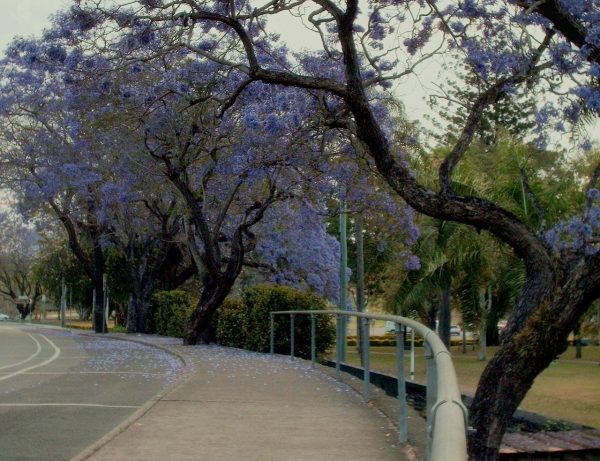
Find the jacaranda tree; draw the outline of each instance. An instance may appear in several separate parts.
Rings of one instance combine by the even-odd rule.
[[[172,46],[173,35],[159,31],[136,29],[133,34],[111,34],[101,29],[100,36],[115,38],[115,43],[103,50],[97,49],[97,36],[77,36],[80,18],[76,16],[70,33],[58,17],[56,27],[46,32],[42,41],[16,40],[5,64],[7,114],[16,124],[5,131],[11,148],[4,155],[16,178],[29,185],[31,176],[54,179],[52,193],[68,196],[71,212],[86,209],[95,224],[95,249],[114,243],[131,267],[132,293],[129,322],[139,330],[154,276],[166,253],[159,243],[173,239],[172,226],[183,228],[184,239],[202,283],[200,299],[186,331],[185,342],[191,344],[208,339],[213,314],[231,290],[244,266],[263,270],[280,283],[302,284],[333,300],[337,295],[338,242],[325,232],[328,198],[341,192],[360,201],[360,191],[388,199],[372,201],[411,226],[412,212],[385,191],[375,192],[366,187],[365,176],[355,174],[363,152],[343,129],[345,122],[341,106],[326,95],[289,88],[274,94],[268,85],[252,82],[245,83],[224,64],[194,59],[192,51],[179,49],[166,54],[161,51]],[[177,206],[166,206],[162,212],[155,195],[177,196]],[[37,154],[35,158],[51,166],[40,170],[24,153],[26,147]],[[34,75],[37,84],[21,94],[15,86]],[[25,133],[55,140],[41,149]],[[37,182],[35,192],[48,202],[50,196]],[[130,16],[119,16],[118,28],[126,30]],[[340,184],[354,178],[350,193]],[[155,185],[161,180],[169,185],[168,192]],[[71,216],[62,223],[84,222]],[[65,126],[68,134],[58,135]]]
[[[453,172],[469,148],[480,117],[487,107],[512,95],[516,87],[525,87],[537,99],[538,143],[543,143],[550,134],[564,132],[584,114],[597,116],[600,111],[600,92],[597,82],[600,75],[600,3],[596,0],[468,0],[440,3],[429,0],[386,0],[375,2],[320,0],[283,0],[266,2],[191,0],[140,0],[129,11],[110,2],[79,0],[71,16],[81,31],[103,31],[108,42],[112,34],[125,33],[138,38],[140,47],[160,31],[170,34],[169,46],[163,48],[162,54],[186,49],[197,60],[209,60],[228,69],[240,82],[231,95],[240,95],[257,84],[272,85],[273,94],[283,94],[293,87],[321,96],[340,129],[353,133],[371,161],[390,186],[416,210],[439,219],[455,221],[487,230],[512,248],[525,265],[527,274],[522,293],[509,321],[504,343],[484,371],[471,410],[471,422],[475,430],[471,438],[470,455],[477,460],[495,459],[508,421],[537,376],[566,346],[567,336],[600,292],[600,258],[596,237],[599,216],[597,180],[600,168],[592,175],[584,213],[545,232],[533,229],[512,213],[486,198],[461,194],[452,187]],[[470,106],[457,142],[440,166],[437,188],[425,188],[410,169],[406,155],[391,142],[389,120],[381,110],[375,87],[387,87],[407,73],[418,71],[418,64],[430,54],[449,49],[455,50],[463,65],[472,67],[485,86]],[[268,26],[271,19],[302,20],[307,34],[315,34],[321,42],[319,49],[293,54]]]
[[[143,146],[143,139],[126,126],[122,115],[108,110],[110,101],[102,98],[101,83],[88,76],[108,67],[103,61],[91,59],[82,64],[81,49],[67,46],[49,34],[44,40],[15,40],[8,49],[7,56],[1,63],[2,83],[2,147],[1,157],[4,167],[3,183],[14,190],[24,211],[41,213],[47,211],[62,223],[68,237],[70,248],[91,281],[96,293],[94,312],[96,331],[103,332],[103,276],[107,271],[105,250],[111,246],[121,253],[126,264],[131,290],[128,329],[143,332],[145,313],[149,304],[150,294],[173,250],[181,246],[176,237],[181,231],[181,217],[172,196],[159,188],[156,173],[139,170],[139,153]],[[88,73],[78,71],[81,65]]]

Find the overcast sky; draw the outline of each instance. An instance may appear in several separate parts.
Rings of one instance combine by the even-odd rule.
[[[37,35],[48,25],[48,17],[54,12],[71,3],[71,0],[0,0],[0,49],[3,54],[6,47],[11,40],[16,35],[20,35],[24,36]]]

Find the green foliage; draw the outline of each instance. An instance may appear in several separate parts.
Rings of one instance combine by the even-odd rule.
[[[175,290],[171,291],[160,291],[153,294],[151,298],[151,305],[147,325],[147,331],[162,335],[174,337],[183,337],[188,320],[194,308],[187,293],[182,291]]]
[[[568,422],[559,420],[549,419],[543,424],[542,431],[553,432],[560,432],[573,430],[573,426]]]
[[[243,330],[245,315],[245,308],[242,299],[230,297],[226,299],[213,318],[213,323],[217,340],[220,345],[232,347],[242,347],[245,345],[241,344],[241,337],[246,335]]]
[[[115,247],[110,247],[105,250],[105,253],[106,270],[108,275],[108,281],[111,303],[119,303],[120,305],[127,306],[129,297],[131,290],[131,276],[127,269],[127,263],[124,256]]]
[[[126,326],[119,325],[115,325],[117,326],[111,327],[111,332],[114,333],[127,333],[128,331]]]
[[[325,302],[315,294],[301,291],[290,287],[273,285],[259,285],[247,289],[243,294],[243,300],[235,299],[227,300],[219,310],[216,320],[217,343],[224,345],[262,352],[268,352],[270,348],[270,313],[274,311],[293,310],[322,310],[326,308]],[[310,315],[297,315],[295,319],[295,355],[304,358],[310,358]],[[331,347],[335,334],[335,329],[329,316],[320,315],[315,317],[316,321],[316,345],[317,353],[324,353]],[[290,315],[276,315],[275,320],[275,353],[289,354],[290,348]]]
[[[43,289],[44,293],[48,296],[55,306],[59,305],[62,289],[62,279],[71,288],[72,300],[74,305],[91,305],[91,300],[93,287],[89,278],[84,271],[80,264],[75,258],[69,249],[66,241],[57,239],[53,240],[45,239],[40,242],[40,251],[33,268],[35,280],[40,283]]]

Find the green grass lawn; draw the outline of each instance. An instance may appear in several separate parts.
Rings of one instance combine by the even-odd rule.
[[[521,408],[548,416],[554,419],[563,419],[595,427],[600,429],[600,368],[599,364],[600,352],[598,346],[585,346],[582,359],[575,360],[575,348],[571,347],[555,362],[538,377],[522,404]],[[463,355],[459,346],[453,346],[451,350],[461,391],[465,393],[474,393],[480,375],[486,363],[477,360],[477,350],[470,350]],[[396,375],[395,347],[371,347],[371,369],[390,374]],[[417,348],[415,355],[415,382],[425,383],[425,361],[422,348]],[[348,362],[354,364],[360,363],[355,347],[348,347]],[[409,360],[407,351],[405,363],[407,376],[408,372]],[[497,348],[488,348],[488,358],[494,353]]]

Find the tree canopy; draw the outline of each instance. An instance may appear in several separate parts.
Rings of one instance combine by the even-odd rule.
[[[578,179],[587,183],[579,214],[533,220],[480,191],[457,188],[455,178],[462,164],[478,150],[476,135],[491,107],[515,98],[535,98],[533,144],[543,150],[554,136],[566,136],[584,117],[595,118],[600,114],[600,1],[466,0],[441,4],[432,0],[388,0],[372,2],[322,0],[230,1],[196,0],[138,0],[125,5],[103,0],[77,0],[69,10],[55,16],[54,25],[39,41],[20,39],[12,43],[2,68],[2,112],[24,111],[3,127],[10,164],[26,166],[33,159],[36,182],[35,195],[71,204],[73,187],[81,189],[89,218],[96,178],[106,177],[96,170],[96,163],[111,155],[118,160],[143,155],[166,180],[181,206],[186,242],[204,282],[202,296],[188,328],[188,343],[194,343],[246,264],[262,265],[246,257],[258,249],[258,228],[276,208],[293,213],[321,212],[326,194],[352,194],[341,187],[353,176],[365,185],[374,170],[388,185],[361,199],[401,211],[387,215],[411,218],[399,198],[417,211],[437,219],[465,224],[489,233],[512,249],[525,267],[525,282],[510,318],[502,345],[484,371],[471,410],[472,435],[469,454],[476,460],[496,459],[507,422],[538,374],[566,347],[568,334],[600,293],[600,253],[598,249],[600,165]],[[478,90],[467,100],[453,143],[438,168],[437,181],[430,185],[415,173],[408,143],[397,142],[389,90],[428,59],[442,53],[470,69]],[[269,24],[281,18],[301,23],[305,35],[318,38],[319,48],[298,50],[288,43],[289,37],[275,33]],[[97,130],[104,113],[115,117],[117,130]],[[527,170],[523,168],[523,187],[533,205],[534,189],[527,186]],[[50,162],[57,152],[79,160],[75,162]],[[59,188],[61,177],[78,178],[67,190]],[[92,229],[100,236],[103,221],[94,214]],[[62,207],[49,203],[69,230]],[[124,125],[131,134],[124,138],[116,135]],[[298,236],[326,235],[302,230]],[[18,103],[19,98],[30,98],[30,105]],[[303,225],[318,221],[302,219]]]

